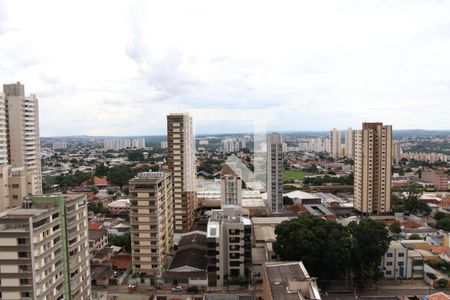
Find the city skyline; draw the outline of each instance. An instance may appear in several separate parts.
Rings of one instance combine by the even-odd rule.
[[[450,49],[448,18],[450,3],[435,1],[400,1],[393,3],[373,3],[362,6],[356,1],[313,3],[288,2],[284,4],[252,2],[228,2],[215,5],[207,2],[189,3],[174,1],[167,3],[153,3],[135,2],[131,5],[98,1],[89,5],[90,9],[76,2],[67,5],[45,1],[24,5],[15,1],[0,1],[0,80],[4,83],[21,82],[40,99],[41,136],[81,135],[150,135],[164,132],[165,116],[170,112],[188,112],[200,123],[208,118],[208,110],[263,110],[268,112],[267,124],[271,131],[308,130],[328,130],[332,128],[358,127],[360,123],[378,121],[394,125],[395,129],[448,129],[450,125],[445,115],[449,96],[448,88],[450,59],[447,54]],[[220,130],[233,131],[230,124]],[[107,4],[108,14],[101,13]]]

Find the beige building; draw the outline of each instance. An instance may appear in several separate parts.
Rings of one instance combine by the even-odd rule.
[[[402,145],[400,141],[397,141],[393,142],[392,150],[393,154],[393,162],[397,165],[401,164],[400,163],[401,158],[402,154]]]
[[[87,236],[87,203],[85,194],[70,194],[66,195],[31,197],[25,199],[23,208],[13,208],[0,213],[0,270],[0,291],[1,299],[39,299],[48,300],[55,299],[84,300],[91,299],[89,252]]]
[[[354,208],[362,213],[369,214],[377,214],[390,212],[391,208],[391,184],[392,152],[392,126],[379,123],[363,123],[362,130],[355,130],[355,166],[354,189]]]
[[[196,173],[195,164],[195,144],[193,130],[192,118],[186,113],[178,114],[169,114],[167,117],[168,156],[168,165],[172,175],[174,206],[174,229],[175,233],[182,233],[190,231],[195,221],[195,212],[198,204],[195,189],[195,177]]]
[[[350,127],[349,127],[346,132],[345,139],[345,154],[347,158],[353,158],[354,154],[354,140],[353,129]]]
[[[270,214],[275,214],[283,212],[283,170],[283,161],[282,138],[281,134],[276,133],[272,133],[267,135],[267,206]]]
[[[0,206],[0,211],[13,207],[20,206],[24,197],[29,195],[42,194],[42,188],[39,130],[38,101],[35,95],[25,96],[24,86],[19,83],[14,84],[8,84],[3,86],[3,93],[0,93]]]
[[[59,208],[43,209],[31,209],[15,208],[0,213],[0,299],[64,299],[64,264],[62,239],[61,216]]]
[[[57,208],[61,219],[60,226],[61,230],[62,248],[61,248],[65,273],[64,274],[65,279],[64,284],[65,294],[64,299],[75,300],[86,300],[91,299],[91,284],[88,235],[88,223],[87,200],[86,194],[74,193],[72,194],[41,196],[32,197],[25,199],[24,206],[30,205],[33,208],[45,208],[51,210]]]
[[[341,157],[341,149],[342,151],[340,131],[338,129],[334,128],[330,132],[330,153],[332,158],[337,159]]]
[[[132,250],[132,267],[133,273],[142,273],[152,278],[159,279],[164,269],[169,263],[169,257],[172,253],[174,232],[173,215],[173,206],[172,183],[170,173],[160,172],[145,172],[130,180],[129,185],[131,206],[130,215]]]
[[[24,85],[17,83],[15,84],[7,84],[3,86],[4,93],[6,97],[7,113],[7,124],[9,136],[8,143],[9,164],[14,168],[23,168],[26,173],[27,179],[27,191],[29,195],[42,194],[41,162],[40,159],[40,145],[39,124],[38,101],[35,95],[25,96]]]
[[[424,181],[432,183],[438,191],[444,191],[448,190],[448,186],[449,176],[446,174],[444,169],[437,169],[439,170],[431,169],[428,168],[421,171],[421,179]]]

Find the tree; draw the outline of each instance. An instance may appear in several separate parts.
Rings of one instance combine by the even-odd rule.
[[[292,205],[293,203],[293,202],[292,198],[291,198],[287,196],[283,196],[283,205]]]
[[[409,240],[422,240],[422,238],[417,234],[416,233],[412,234],[409,238]]]
[[[383,223],[375,221],[371,219],[362,219],[359,223],[353,222],[349,224],[348,228],[352,236],[353,240],[352,256],[351,260],[352,264],[352,271],[355,277],[358,287],[363,288],[373,283],[376,279],[381,260],[389,248],[390,240],[389,234]]]
[[[282,260],[291,261],[302,261],[305,265],[309,273],[317,277],[322,280],[332,278],[336,278],[344,274],[350,264],[352,244],[351,237],[345,227],[332,220],[326,220],[312,216],[299,216],[298,218],[283,222],[276,227],[275,231],[277,238],[274,247],[275,252],[279,255]]]
[[[111,245],[122,247],[124,250],[128,252],[131,251],[131,237],[130,233],[127,233],[121,236],[115,235],[111,235],[111,233],[108,237],[108,244]]]
[[[439,220],[445,218],[450,217],[450,214],[443,212],[439,211],[435,213],[434,218],[435,220]]]
[[[450,217],[440,218],[436,223],[436,227],[437,229],[441,229],[448,232],[450,231]]]
[[[102,164],[97,165],[95,171],[94,175],[100,177],[104,177],[108,175],[109,168],[107,167],[102,163]]]
[[[128,166],[127,166],[121,165],[123,166],[117,166],[110,169],[108,174],[107,177],[108,182],[113,185],[119,186],[120,190],[122,190],[122,187],[128,183],[131,178],[133,178],[134,174],[133,170]]]
[[[390,226],[389,228],[392,233],[399,234],[401,231],[401,226],[400,222],[396,221],[394,221]]]
[[[441,288],[445,288],[448,284],[448,280],[444,279],[446,278],[442,278],[438,280],[438,286]]]

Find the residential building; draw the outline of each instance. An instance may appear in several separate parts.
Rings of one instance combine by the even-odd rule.
[[[237,205],[242,206],[242,184],[241,177],[237,174],[227,165],[225,165],[221,173],[220,186],[221,184],[221,197],[222,205]]]
[[[208,268],[207,266],[208,278],[208,286],[214,286],[223,287],[227,281],[232,282],[242,276],[249,278],[251,268],[252,226],[249,218],[241,215],[241,207],[242,191],[240,187],[241,183],[240,177],[236,174],[226,165],[221,177],[222,192],[221,209],[213,209],[208,220],[206,238]]]
[[[330,132],[330,153],[332,158],[337,159],[341,157],[341,139],[340,132],[338,129],[334,128]]]
[[[98,228],[100,229],[89,229],[88,233],[89,239],[89,251],[91,255],[91,258],[106,247],[108,243],[108,232],[107,230],[103,228]]]
[[[172,182],[170,173],[162,172],[144,172],[139,174],[129,181],[130,199],[131,204],[130,217],[131,230],[132,266],[133,273],[138,273],[147,276],[152,279],[160,279],[163,271],[167,266],[169,262],[169,257],[172,253],[174,232],[173,215],[173,205]]]
[[[0,172],[2,176],[0,180],[0,211],[10,207],[21,206],[23,197],[42,193],[41,161],[40,156],[39,122],[38,105],[38,101],[35,95],[25,96],[24,86],[18,82],[14,84],[9,84],[3,85],[3,93],[0,93]]]
[[[64,280],[65,282],[64,269],[63,244],[61,222],[62,217],[58,208],[54,207],[50,209],[32,209],[14,208],[0,213],[0,244],[2,245],[0,253],[0,293],[1,299],[70,299],[65,297]]]
[[[310,277],[303,263],[301,262],[265,262],[263,269],[263,292],[265,300],[292,299],[292,300],[296,299],[300,300],[307,299],[321,300],[321,296],[315,278]]]
[[[227,280],[232,281],[238,281],[238,278],[242,276],[249,278],[252,263],[251,256],[251,239],[252,225],[250,219],[241,215],[240,206],[230,205],[225,205],[220,209],[213,209],[207,225],[207,237],[208,286],[212,286],[223,287]]]
[[[86,194],[74,193],[69,194],[42,196],[32,196],[24,200],[24,206],[34,208],[44,208],[52,210],[56,208],[61,219],[59,226],[61,229],[61,248],[63,260],[64,280],[64,299],[75,300],[86,300],[91,299],[91,284],[89,255],[87,198]]]
[[[138,138],[134,139],[106,139],[104,142],[104,146],[105,150],[118,150],[130,148],[137,149],[141,149],[145,148],[145,139],[143,138]]]
[[[354,144],[353,129],[350,127],[349,127],[346,132],[345,139],[345,149],[346,153],[345,153],[347,158],[353,158],[354,152]]]
[[[391,179],[392,157],[392,126],[379,123],[363,123],[362,130],[355,130],[355,162],[354,195],[354,208],[360,212],[366,214],[378,214],[390,212],[391,208]]]
[[[267,182],[266,186],[267,190],[267,205],[269,213],[272,214],[283,213],[283,159],[282,142],[282,138],[281,134],[275,133],[271,134],[267,135]]]
[[[402,157],[402,145],[400,141],[397,141],[393,142],[392,150],[393,152],[392,157],[393,155],[393,162],[397,165],[399,165]]]
[[[421,254],[421,250],[417,250],[411,249],[411,245],[405,244],[405,245],[398,241],[391,241],[388,251],[382,258],[380,268],[383,273],[383,277],[389,279],[416,279],[424,277],[424,258]]]
[[[446,174],[444,169],[431,169],[427,168],[422,170],[421,171],[421,179],[424,181],[432,183],[438,191],[444,191],[448,190],[448,186],[449,176]]]
[[[121,216],[125,216],[129,214],[130,210],[130,199],[120,199],[113,201],[107,205],[109,211],[111,215]]]
[[[195,163],[195,144],[193,130],[192,118],[186,113],[176,113],[167,115],[168,158],[166,159],[172,176],[174,207],[174,233],[179,234],[190,231],[194,223],[197,204],[197,195],[195,191],[195,176],[196,172]]]
[[[66,141],[56,141],[52,143],[52,149],[56,150],[59,149],[65,149],[67,148],[67,144]]]

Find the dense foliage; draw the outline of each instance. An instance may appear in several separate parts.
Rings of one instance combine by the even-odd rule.
[[[390,226],[389,228],[392,233],[399,234],[401,231],[401,225],[398,221],[394,221]]]
[[[128,181],[133,178],[135,174],[131,167],[123,165],[119,166],[116,166],[111,168],[108,173],[107,178],[108,182],[112,185],[114,185],[119,186],[121,190],[124,185],[128,184]]]
[[[383,223],[379,223],[370,219],[362,219],[358,225],[355,221],[346,228],[333,220],[326,220],[312,216],[302,216],[282,223],[276,227],[277,240],[274,244],[274,249],[282,260],[295,261],[302,261],[311,275],[323,280],[342,277],[351,273],[353,274],[359,287],[364,287],[371,284],[377,277],[378,266],[383,255],[387,252],[390,240],[388,233]]]
[[[310,177],[306,177],[303,179],[303,183],[305,184],[317,186],[320,185],[327,183],[336,183],[342,185],[352,185],[353,183],[354,177],[353,173],[348,176],[339,176],[339,177],[327,175],[321,176]]]
[[[274,247],[275,252],[280,255],[281,260],[290,261],[303,261],[309,273],[322,279],[330,279],[342,274],[342,271],[347,269],[350,263],[352,243],[350,234],[345,227],[334,221],[328,220],[324,220],[320,218],[307,216],[303,216],[284,222],[277,226],[275,230],[277,237]]]
[[[415,185],[411,185],[407,187],[407,188],[405,193],[399,194],[401,196],[393,195],[392,199],[393,205],[393,212],[406,212],[418,215],[428,215],[432,212],[430,206],[426,203],[420,200],[422,193],[421,189]]]
[[[131,235],[128,233],[125,234],[121,236],[115,235],[111,235],[111,233],[108,237],[108,245],[112,245],[122,247],[123,249],[124,250],[128,252],[131,251]]]

